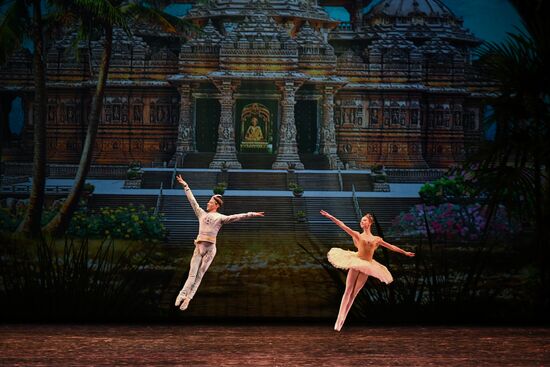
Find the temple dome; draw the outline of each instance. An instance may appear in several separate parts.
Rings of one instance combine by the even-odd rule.
[[[383,0],[372,8],[367,14],[367,17],[373,17],[384,16],[393,18],[396,17],[407,17],[418,16],[432,18],[451,18],[458,19],[456,15],[440,0]]]

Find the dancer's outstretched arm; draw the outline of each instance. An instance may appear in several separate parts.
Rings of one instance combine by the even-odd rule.
[[[326,217],[332,221],[341,228],[353,238],[356,238],[360,236],[359,232],[353,230],[346,225],[340,220],[323,210],[322,211],[321,209],[320,214]]]
[[[222,223],[226,224],[246,219],[254,217],[262,217],[266,214],[263,212],[250,212],[246,213],[235,214],[227,216],[226,216],[222,219]]]
[[[177,181],[181,184],[184,190],[188,200],[190,203],[197,217],[200,218],[205,212],[199,205],[196,200],[188,185],[183,179],[181,175],[177,175],[176,177]]]
[[[379,244],[387,248],[392,251],[397,252],[410,257],[414,257],[415,255],[415,253],[406,251],[394,245],[390,244],[379,237]]]

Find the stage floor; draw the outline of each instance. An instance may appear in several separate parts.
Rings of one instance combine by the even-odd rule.
[[[541,328],[477,327],[392,327],[345,325],[340,333],[333,331],[330,325],[248,325],[206,326],[181,324],[177,325],[0,325],[0,366],[105,366],[118,365],[223,366],[363,366],[367,365],[386,366],[539,366],[550,365],[550,329]]]

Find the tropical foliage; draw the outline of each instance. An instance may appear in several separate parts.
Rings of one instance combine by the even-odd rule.
[[[67,236],[79,238],[109,238],[133,240],[154,241],[161,241],[165,239],[167,231],[162,222],[162,215],[158,215],[154,214],[154,209],[147,209],[142,206],[139,207],[130,206],[126,207],[107,207],[101,208],[96,212],[87,212],[84,207],[76,211],[67,230]],[[19,205],[14,212],[7,208],[0,208],[0,230],[9,233],[13,233],[21,221],[26,211],[25,205]],[[48,223],[57,213],[58,208],[51,208],[43,212],[42,224]]]
[[[40,223],[43,208],[46,171],[46,73],[44,28],[44,21],[41,4],[41,0],[19,1],[0,1],[0,8],[4,9],[0,22],[0,65],[5,63],[9,55],[19,48],[25,39],[31,39],[33,46],[33,67],[34,87],[33,134],[34,138],[33,147],[33,181],[29,199],[29,205],[24,219],[20,225],[19,230],[33,236],[40,231]]]
[[[29,240],[0,234],[3,246],[0,247],[0,309],[2,320],[17,321],[58,321],[126,320],[139,313],[141,320],[144,313],[158,309],[158,305],[151,305],[155,299],[154,292],[156,287],[150,287],[151,279],[146,278],[144,268],[153,261],[155,247],[130,243],[125,247],[111,239],[105,239],[98,244],[89,242],[87,238],[81,239],[67,238],[62,242],[41,237],[35,240]]]
[[[539,260],[540,280],[543,304],[550,305],[550,272],[548,268],[550,257],[549,237],[550,233],[550,146],[550,76],[548,69],[550,61],[550,2],[542,0],[509,0],[522,18],[524,31],[509,35],[504,43],[487,43],[482,46],[479,53],[479,62],[485,77],[495,83],[496,97],[489,100],[493,111],[488,121],[495,124],[496,130],[494,141],[486,143],[480,153],[471,158],[470,167],[474,167],[479,189],[488,193],[487,201],[493,208],[503,203],[511,212],[518,212],[528,221],[533,223],[534,234],[532,238],[533,248]]]
[[[445,176],[435,181],[423,185],[420,190],[419,194],[425,203],[431,205],[436,205],[449,202],[455,203],[464,202],[471,199],[475,194],[475,190],[470,181],[466,179],[461,175],[454,176]]]

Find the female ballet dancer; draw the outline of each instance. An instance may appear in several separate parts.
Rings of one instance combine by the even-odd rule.
[[[183,311],[188,308],[189,303],[195,294],[205,273],[211,264],[216,253],[216,237],[222,225],[241,220],[254,217],[264,216],[264,212],[251,212],[226,216],[217,211],[223,204],[223,200],[221,195],[213,195],[208,202],[206,211],[199,206],[188,185],[179,174],[176,179],[182,186],[189,201],[199,221],[199,232],[197,237],[194,242],[195,248],[190,264],[190,268],[188,278],[178,295],[175,302],[176,307]]]
[[[387,284],[391,283],[393,279],[391,274],[387,268],[373,259],[374,251],[381,245],[393,251],[398,252],[410,257],[412,257],[416,254],[404,250],[398,247],[385,242],[381,237],[375,236],[371,233],[370,229],[373,222],[373,217],[370,213],[363,216],[360,222],[360,226],[363,230],[362,234],[353,230],[347,226],[341,221],[324,210],[320,210],[321,214],[331,220],[352,237],[354,245],[358,250],[357,252],[335,248],[331,248],[327,255],[330,263],[337,268],[345,269],[349,269],[346,280],[346,288],[341,303],[337,320],[334,327],[335,331],[340,331],[342,327],[353,302],[359,292],[367,281],[369,275],[377,278],[381,281]]]

